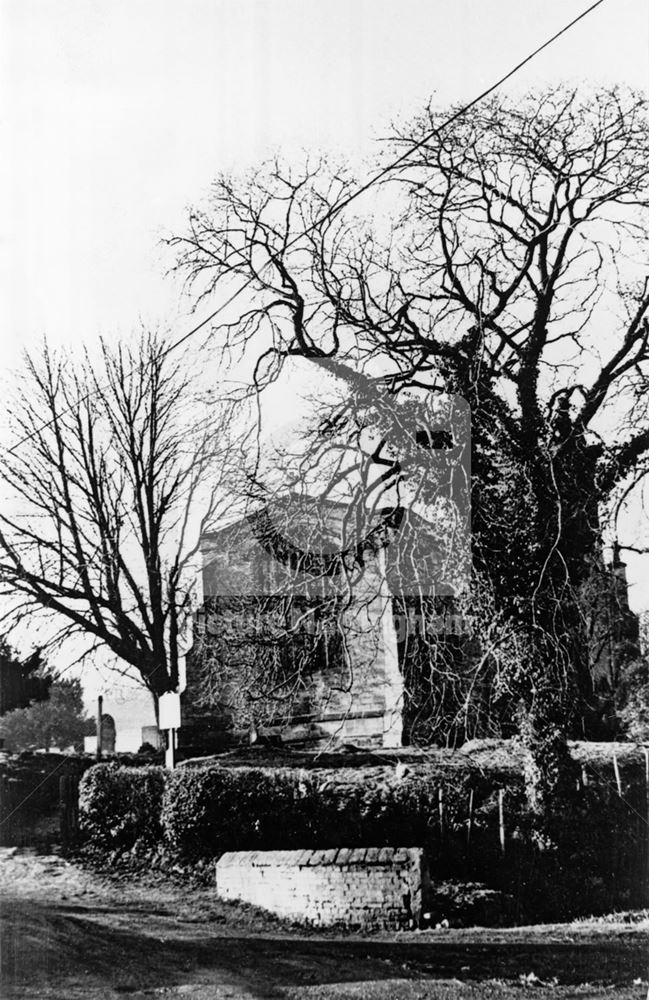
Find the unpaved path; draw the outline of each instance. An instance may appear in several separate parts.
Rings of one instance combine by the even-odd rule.
[[[169,875],[127,876],[99,875],[60,857],[6,847],[0,850],[1,938],[0,950],[1,994],[3,1000],[30,998],[37,1000],[100,1000],[120,997],[210,1000],[274,997],[298,1000],[476,1000],[540,995],[551,1000],[567,998],[646,1000],[647,925],[597,922],[536,928],[458,930],[361,936],[308,932],[278,922],[248,907],[223,904],[210,888],[190,887]]]

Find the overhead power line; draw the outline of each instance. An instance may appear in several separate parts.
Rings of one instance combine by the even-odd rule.
[[[417,141],[412,144],[396,158],[367,179],[348,195],[341,199],[332,206],[318,219],[292,238],[286,245],[287,250],[319,226],[340,213],[375,184],[397,168],[415,152],[427,144],[431,139],[456,121],[509,80],[525,66],[604,3],[607,0],[597,0],[537,47],[472,100],[459,108],[445,120]],[[164,353],[164,357],[176,350],[208,325],[222,313],[256,280],[251,276],[209,315],[172,343]],[[9,448],[6,453],[12,454],[20,447],[54,422],[54,418],[44,422]],[[80,398],[79,403],[85,401],[93,395],[93,390]]]
[[[319,226],[342,211],[384,177],[393,171],[415,152],[425,146],[431,139],[456,121],[476,105],[489,96],[544,50],[551,45],[606,1],[597,0],[539,46],[471,101],[461,107],[417,142],[411,144],[403,153],[365,181],[352,193],[340,200],[319,218],[287,243],[286,248],[288,249]],[[253,283],[252,276],[222,304],[200,323],[183,335],[168,348],[169,354],[197,333],[221,313],[241,294]]]

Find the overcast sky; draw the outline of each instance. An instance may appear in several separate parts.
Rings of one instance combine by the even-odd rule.
[[[587,0],[447,0],[57,0],[0,0],[0,111],[3,133],[0,187],[0,318],[4,364],[14,364],[21,346],[32,344],[45,333],[57,342],[89,343],[100,334],[128,334],[139,318],[170,323],[178,335],[188,328],[187,307],[164,272],[165,259],[157,242],[162,234],[182,227],[187,205],[200,199],[218,170],[251,166],[275,149],[320,148],[362,158],[396,115],[413,113],[435,92],[440,102],[471,99],[587,6]],[[524,69],[507,88],[516,92],[557,80],[627,83],[645,90],[649,84],[649,8],[645,0],[608,0]]]
[[[163,274],[165,261],[157,242],[162,233],[182,226],[186,205],[198,201],[219,169],[252,165],[274,149],[304,146],[365,154],[397,113],[411,114],[435,91],[442,102],[471,98],[588,5],[566,0],[492,0],[488,4],[467,0],[83,0],[0,0],[0,82],[3,137],[1,229],[2,333],[6,359],[44,333],[62,341],[86,341],[103,333],[128,332],[139,318],[174,321],[180,333],[185,327],[174,286]],[[521,72],[509,86],[519,89],[562,78],[627,82],[645,88],[649,82],[649,8],[644,0],[608,0]]]

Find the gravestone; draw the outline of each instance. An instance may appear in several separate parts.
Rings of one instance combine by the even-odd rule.
[[[101,749],[102,753],[114,753],[116,741],[116,727],[113,717],[109,714],[104,713],[102,716],[101,737]]]

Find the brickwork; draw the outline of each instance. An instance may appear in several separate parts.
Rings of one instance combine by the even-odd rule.
[[[342,848],[330,850],[228,852],[216,864],[216,889],[221,898],[242,900],[281,916],[314,926],[400,927],[418,925],[421,919],[423,882],[426,876],[423,851],[418,848],[379,848],[357,849]]]

